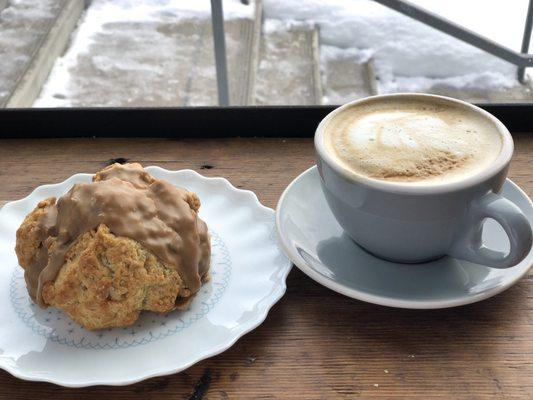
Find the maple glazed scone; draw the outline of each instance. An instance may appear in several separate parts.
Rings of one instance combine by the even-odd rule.
[[[200,201],[197,195],[163,180],[154,179],[139,163],[112,165],[94,175],[92,183],[76,183],[68,193],[58,199],[50,198],[43,201],[27,216],[17,232],[16,251],[20,265],[24,268],[27,287],[30,297],[42,307],[54,306],[63,310],[73,319],[88,329],[98,329],[129,326],[136,321],[141,311],[168,312],[176,308],[184,309],[209,276],[211,249],[207,226],[198,216]]]

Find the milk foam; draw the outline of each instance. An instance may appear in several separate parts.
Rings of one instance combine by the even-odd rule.
[[[488,166],[500,153],[502,145],[501,135],[493,122],[474,112],[456,105],[443,102],[429,102],[397,99],[392,101],[379,99],[369,104],[358,105],[343,110],[332,119],[325,128],[324,138],[327,149],[345,168],[359,174],[379,179],[414,183],[421,182],[426,183],[455,181],[479,172]]]

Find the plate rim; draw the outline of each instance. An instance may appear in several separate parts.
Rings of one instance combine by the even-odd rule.
[[[477,294],[465,298],[446,300],[403,300],[390,297],[375,295],[364,292],[360,290],[354,289],[325,277],[309,266],[296,252],[290,245],[282,228],[281,219],[281,211],[294,186],[299,183],[301,179],[317,170],[317,165],[312,166],[300,174],[289,184],[280,197],[276,209],[276,230],[279,244],[285,253],[294,264],[305,274],[318,283],[336,292],[351,298],[369,303],[393,308],[408,309],[440,309],[457,307],[482,301],[494,296],[506,290],[515,284],[520,280],[530,271],[533,266],[533,258],[527,267],[513,279],[498,287],[491,291]],[[525,192],[515,183],[511,179],[505,178],[507,182],[524,197],[528,200],[529,205],[533,208],[533,202]],[[533,248],[530,252],[526,258],[533,254]]]
[[[257,312],[255,319],[251,319],[246,323],[240,325],[240,329],[236,331],[227,339],[223,339],[216,345],[200,353],[185,364],[176,363],[177,367],[164,369],[146,374],[139,374],[130,378],[112,381],[98,380],[73,381],[26,373],[13,363],[7,362],[0,356],[0,368],[17,378],[23,380],[37,382],[45,382],[71,388],[79,388],[99,385],[112,386],[124,386],[137,383],[155,377],[172,375],[181,372],[202,361],[220,354],[232,347],[238,340],[258,327],[265,321],[270,311],[286,293],[287,288],[286,279],[292,268],[292,263],[279,245],[278,241],[274,240],[273,244],[278,246],[279,253],[285,258],[282,272],[279,276],[279,280],[272,291],[263,300],[268,300],[262,311]],[[144,168],[148,171],[157,170],[173,175],[191,174],[196,179],[206,182],[221,182],[226,189],[244,196],[252,201],[244,206],[252,206],[273,216],[276,212],[271,208],[267,207],[261,203],[256,194],[250,190],[237,188],[225,177],[207,177],[191,169],[171,170],[161,167],[152,165]],[[80,177],[93,176],[89,173],[76,173],[58,183],[38,185],[26,196],[20,199],[5,203],[0,209],[0,214],[8,213],[11,206],[28,200],[34,195],[36,191],[44,187],[51,187],[55,188],[65,185],[70,180]],[[275,227],[275,217],[273,221]]]

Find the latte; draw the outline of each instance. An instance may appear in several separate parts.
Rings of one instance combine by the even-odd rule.
[[[492,121],[466,107],[451,102],[436,100],[390,98],[386,99],[375,98],[371,101],[353,105],[339,112],[325,126],[323,137],[326,150],[344,168],[356,174],[377,179],[415,184],[433,184],[458,181],[482,171],[496,159],[502,149],[502,139],[499,131]]]

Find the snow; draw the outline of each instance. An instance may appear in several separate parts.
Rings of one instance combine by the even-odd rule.
[[[264,30],[268,32],[304,23],[318,25],[320,37],[322,68],[333,58],[351,59],[361,63],[372,58],[378,82],[378,91],[382,93],[405,91],[423,92],[437,86],[471,90],[479,89],[496,91],[517,86],[515,66],[370,0],[262,0],[265,18]],[[115,23],[174,23],[181,19],[210,18],[210,0],[93,0],[81,20],[66,54],[57,60],[50,76],[35,106],[41,107],[70,106],[69,98],[74,86],[70,72],[80,59],[88,59],[88,54],[97,41],[102,47],[102,36],[114,34],[110,27]],[[487,1],[483,0],[410,0],[413,2],[515,50],[520,47],[528,0]],[[133,36],[140,46],[131,60],[110,54],[90,57],[90,62],[101,71],[123,71],[127,73],[149,69],[148,73],[166,77],[165,62],[160,53],[172,54],[172,36],[161,37],[156,29]],[[225,18],[253,18],[255,7],[242,5],[240,0],[223,0]],[[152,39],[162,41],[152,49],[144,48]],[[12,0],[12,4],[36,2],[28,0]],[[169,65],[179,65],[183,60],[171,59]],[[155,61],[147,64],[143,52]],[[330,98],[340,98],[334,93],[330,93]]]
[[[461,0],[412,0],[410,1],[454,22],[461,25],[503,45],[516,50],[520,49],[527,10],[528,0],[509,0],[503,1],[469,0],[465,1]]]
[[[210,1],[206,0],[92,0],[90,6],[81,20],[66,58],[74,58],[76,54],[85,52],[92,42],[93,37],[104,31],[104,25],[119,22],[160,22],[171,21],[175,22],[179,19],[202,18],[209,18],[211,14]],[[225,19],[244,17],[253,18],[253,7],[244,6],[237,0],[224,0],[223,5]]]
[[[502,89],[516,85],[516,67],[491,55],[372,1],[366,0],[308,0],[304,1],[264,0],[264,12],[266,17],[275,19],[315,21],[319,27],[322,51],[326,45],[337,47],[337,54],[342,57],[343,51],[352,54],[360,52],[373,56],[380,92],[409,91],[423,91],[435,84],[441,84],[461,88],[485,88]],[[488,2],[484,0],[415,0],[417,4],[514,49],[519,49],[527,6],[527,0],[510,0],[503,2]]]
[[[333,59],[341,59],[345,58],[350,59],[354,59],[356,62],[363,63],[369,60],[374,52],[370,49],[362,49],[352,48],[342,49],[338,47],[334,46],[326,45],[322,45],[320,51],[322,61],[327,61]]]
[[[80,92],[88,93],[87,88],[79,87],[87,84],[79,76],[75,76],[79,68],[80,62],[90,63],[103,72],[121,72],[132,75],[137,74],[138,78],[135,85],[141,86],[142,75],[160,75],[160,80],[172,78],[172,73],[178,71],[185,60],[177,58],[175,46],[193,46],[188,40],[177,44],[172,36],[165,35],[158,31],[156,25],[176,24],[181,20],[202,19],[211,18],[210,0],[92,0],[90,6],[82,17],[68,49],[64,56],[57,59],[47,81],[33,107],[69,107],[75,105],[69,100]],[[126,23],[132,27],[136,23],[140,24],[136,31],[132,28],[129,33],[131,41],[124,38],[125,43],[133,41],[139,45],[136,49],[126,48],[120,57],[106,49],[102,41],[103,36],[107,35],[113,43],[125,35],[124,27],[113,25]],[[245,6],[239,0],[223,0],[224,19],[245,18],[254,18],[254,5]],[[95,82],[96,87],[105,88],[107,93],[120,91],[115,97],[120,97],[128,88],[112,88],[122,82],[118,79],[114,82]],[[166,102],[172,95],[173,85],[157,88],[161,92],[154,96]],[[116,106],[121,104],[106,96],[99,105],[106,106]],[[147,88],[132,87],[130,91],[143,90]],[[99,51],[106,54],[92,56]]]
[[[289,20],[285,21],[273,19],[266,19],[263,23],[263,33],[266,35],[277,33],[281,33],[290,31],[294,29],[299,29],[312,28],[313,24],[307,21],[303,21]]]

